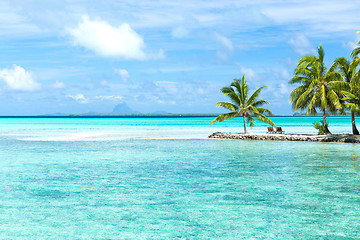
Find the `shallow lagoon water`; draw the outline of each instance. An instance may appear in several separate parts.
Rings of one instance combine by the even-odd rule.
[[[237,129],[237,121],[208,127],[206,118],[195,119],[148,119],[133,120],[129,119],[54,119],[0,119],[0,239],[26,238],[33,239],[157,239],[179,238],[190,239],[272,239],[297,239],[301,238],[352,239],[360,238],[360,148],[357,144],[217,140],[204,137],[207,132]],[[339,119],[338,128],[350,128],[346,125],[347,119]],[[296,131],[300,124],[295,122],[296,128],[284,127],[289,131]]]

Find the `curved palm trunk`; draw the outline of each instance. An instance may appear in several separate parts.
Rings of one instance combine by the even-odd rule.
[[[246,114],[243,114],[244,130],[244,133],[247,134],[248,132],[247,133],[246,120]]]
[[[353,135],[359,135],[359,132],[356,126],[355,119],[355,114],[352,110],[351,112],[352,125],[352,129]]]
[[[326,110],[323,110],[323,125],[325,129],[325,134],[327,135],[331,135],[331,133],[328,128],[328,126],[326,120]]]

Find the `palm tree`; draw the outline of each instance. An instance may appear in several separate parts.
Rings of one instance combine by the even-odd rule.
[[[242,79],[234,79],[234,80],[229,87],[223,87],[220,91],[231,99],[231,103],[225,102],[218,102],[216,106],[220,107],[220,106],[230,110],[231,112],[220,115],[213,120],[210,125],[216,122],[216,121],[221,122],[225,120],[240,116],[243,116],[244,131],[246,135],[248,133],[246,125],[246,117],[247,119],[247,123],[250,123],[250,127],[254,126],[255,121],[253,117],[254,116],[261,121],[269,124],[275,127],[275,124],[266,116],[263,114],[273,115],[271,111],[265,108],[260,107],[265,104],[269,104],[269,102],[262,100],[257,100],[262,89],[266,87],[266,85],[258,89],[249,97],[248,90],[248,86],[245,80],[245,76],[243,75]]]
[[[352,59],[353,58],[360,54],[360,47],[355,48],[352,52],[351,55]],[[357,44],[360,44],[360,41],[358,41]],[[359,33],[360,33],[360,31],[356,32]]]
[[[294,110],[302,110],[307,109],[306,115],[310,114],[315,115],[318,108],[323,114],[323,123],[325,130],[325,134],[331,134],[328,128],[328,125],[326,120],[326,116],[329,112],[334,113],[342,109],[339,94],[339,87],[345,82],[341,81],[342,77],[341,74],[335,71],[336,66],[335,62],[328,70],[324,63],[324,51],[321,44],[318,48],[318,56],[305,56],[300,59],[295,70],[295,76],[290,80],[290,84],[302,84],[290,93],[290,99]]]
[[[360,110],[360,89],[359,85],[360,81],[360,71],[358,68],[360,65],[360,58],[355,58],[350,62],[345,58],[339,58],[334,62],[337,64],[339,71],[342,75],[346,83],[345,89],[341,91],[345,97],[341,100],[345,100],[344,107],[351,111],[352,125],[352,131],[354,135],[359,135],[359,132],[356,126],[355,119],[355,114],[359,116]]]

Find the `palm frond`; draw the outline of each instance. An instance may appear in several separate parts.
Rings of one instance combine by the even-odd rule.
[[[255,90],[255,93],[254,91],[246,102],[246,105],[250,105],[251,104],[258,98],[260,94],[262,89],[266,88],[266,86],[263,86]]]
[[[329,103],[331,103],[331,107],[332,105],[335,109],[335,111],[337,110],[341,110],[342,108],[339,96],[338,95],[333,89],[329,89],[327,94],[328,100],[329,98]]]
[[[232,102],[236,105],[240,105],[241,103],[238,96],[234,90],[233,88],[229,87],[223,87],[221,90],[222,93],[229,97]]]
[[[255,116],[257,119],[263,122],[270,124],[271,126],[275,126],[274,122],[266,116],[265,115],[261,113],[257,113]]]
[[[303,76],[296,75],[288,81],[290,82],[288,83],[292,84],[299,83],[303,83],[307,81],[305,80],[309,79]]]
[[[344,104],[345,108],[350,110],[351,111],[352,111],[358,115],[360,112],[360,105],[355,103],[349,103],[351,102],[347,103]]]
[[[243,74],[243,76],[240,83],[240,79],[234,79],[233,83],[230,85],[233,87],[237,90],[237,94],[240,104],[241,105],[242,105],[246,102],[248,91],[248,86],[245,80],[245,76]]]
[[[229,109],[229,110],[234,112],[238,110],[238,107],[236,105],[226,102],[219,102],[215,105],[218,107],[225,107],[223,108]]]
[[[351,92],[345,91],[341,91],[342,94],[346,96],[344,97],[348,98],[344,100],[356,99],[357,97],[353,94]]]
[[[308,85],[302,85],[292,90],[290,94],[290,102],[294,104],[301,95],[302,94],[308,89]]]
[[[324,58],[325,54],[322,46],[320,43],[320,46],[318,48],[318,56],[319,54],[318,58],[319,62],[323,63],[324,62]]]
[[[356,48],[352,51],[351,56],[353,58],[359,55],[360,53],[360,47]]]
[[[322,92],[318,90],[318,91],[314,93],[316,94],[313,94],[308,104],[308,108],[306,113],[307,115],[310,114],[316,114],[316,107],[319,107],[319,101],[321,93]]]
[[[264,108],[257,108],[257,109],[259,113],[268,115],[273,116],[273,114],[271,110]]]
[[[255,122],[255,121],[251,115],[247,115],[247,123],[251,126],[249,127],[253,127]]]
[[[314,80],[302,94],[296,100],[295,105],[294,103],[295,108],[294,110],[300,109],[304,109],[308,105],[311,98],[311,96],[316,89],[316,85],[318,85],[316,81]]]
[[[252,102],[251,106],[252,105],[254,107],[262,107],[260,106],[267,104],[271,104],[267,101],[263,100],[259,100]]]
[[[350,87],[349,83],[348,83],[344,81],[331,81],[330,83],[329,81],[329,86],[331,86],[331,88],[337,91],[345,90],[349,90],[350,88]]]
[[[338,66],[338,64],[335,59],[334,63],[333,63],[325,74],[325,78],[326,78],[330,75],[337,72],[335,70]],[[340,76],[342,76],[341,73]]]
[[[213,120],[210,124],[211,125],[216,122],[221,122],[227,119],[229,119],[239,116],[239,113],[237,112],[229,112],[231,113],[227,113],[220,115]]]
[[[343,75],[346,75],[348,71],[348,67],[350,64],[348,60],[344,57],[340,57],[342,58],[337,58],[334,63],[336,64],[336,67],[338,67],[340,71]]]
[[[349,66],[349,72],[351,73],[351,77],[355,75],[357,71],[355,70],[359,67],[360,63],[360,58],[356,57],[351,61],[351,62]]]

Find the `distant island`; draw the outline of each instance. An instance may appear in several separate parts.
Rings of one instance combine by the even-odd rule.
[[[143,113],[139,111],[133,109],[128,106],[127,103],[123,102],[115,106],[112,112],[107,114],[96,113],[76,114],[71,114],[67,116],[72,117],[111,117],[115,118],[117,117],[121,118],[146,117],[202,117],[207,116],[212,117],[217,115],[216,113],[204,114],[188,114],[170,113],[163,111],[156,111],[148,113]]]
[[[148,113],[143,113],[139,111],[133,109],[128,106],[124,101],[123,103],[117,104],[110,113],[105,113],[91,112],[79,114],[72,114],[58,113],[39,115],[29,115],[7,116],[0,116],[0,118],[19,118],[17,117],[26,118],[165,118],[194,117],[217,117],[220,113],[169,113],[165,111],[160,110]],[[306,116],[306,113],[301,113],[296,112],[292,116]],[[290,116],[292,115],[275,115],[278,116]],[[350,113],[345,114],[350,116]],[[316,115],[321,115],[320,113]]]
[[[218,115],[218,113],[199,113],[201,114],[195,113],[170,113],[163,111],[156,111],[148,113],[142,113],[129,107],[126,103],[120,103],[115,106],[112,112],[108,113],[103,113],[91,112],[80,114],[71,114],[59,113],[40,115],[26,115],[20,116],[22,115],[14,116],[0,116],[0,118],[164,118],[169,117],[167,118],[190,117],[214,117]]]

